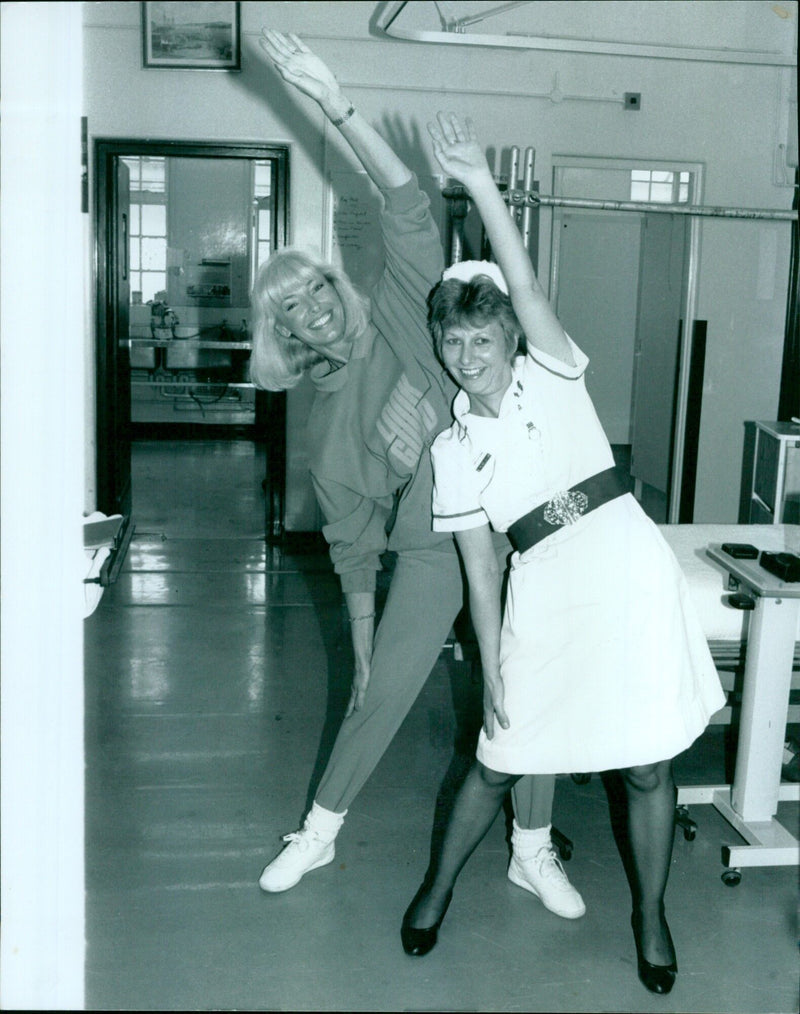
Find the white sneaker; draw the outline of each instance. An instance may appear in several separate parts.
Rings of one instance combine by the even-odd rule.
[[[306,873],[328,864],[333,861],[335,854],[334,840],[326,841],[318,835],[316,831],[305,826],[300,830],[283,836],[283,840],[288,843],[278,856],[263,870],[258,884],[264,891],[274,893],[285,891],[296,885]]]
[[[544,845],[528,859],[520,859],[513,851],[508,870],[508,878],[511,882],[537,896],[548,910],[559,916],[569,919],[575,919],[583,916],[586,910],[582,897],[570,883],[552,845]]]

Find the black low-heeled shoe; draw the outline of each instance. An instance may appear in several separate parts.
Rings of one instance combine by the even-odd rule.
[[[635,915],[631,915],[631,923],[636,947],[637,957],[638,975],[641,981],[650,992],[662,995],[668,994],[674,985],[678,969],[676,958],[669,965],[660,965],[652,964],[644,958],[638,932],[637,931]],[[668,926],[667,933],[671,950],[674,955],[675,949]]]
[[[423,888],[421,888],[404,915],[401,927],[401,941],[405,953],[411,956],[423,956],[429,953],[437,943],[439,929],[442,923],[452,898],[452,889],[448,892],[444,907],[438,919],[432,926],[424,928],[413,927],[409,925],[410,915]]]

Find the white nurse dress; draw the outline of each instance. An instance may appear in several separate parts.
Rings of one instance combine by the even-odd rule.
[[[631,494],[624,494],[558,530],[525,552],[513,554],[501,638],[501,671],[510,726],[506,731],[497,726],[490,740],[482,729],[476,756],[487,767],[507,774],[593,772],[658,762],[685,750],[704,730],[712,714],[725,704],[724,695],[684,578],[671,549]],[[496,419],[471,415],[468,396],[462,390],[454,400],[454,424],[436,438],[432,450],[434,470],[433,524],[436,531],[460,531],[488,523],[501,532],[521,516],[577,482],[614,465],[612,452],[584,384],[587,357],[571,342],[576,365],[572,367],[536,350],[513,361],[513,378]]]

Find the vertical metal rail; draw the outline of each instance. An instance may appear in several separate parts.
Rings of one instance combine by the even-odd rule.
[[[519,176],[519,163],[520,151],[519,147],[513,146],[511,149],[511,155],[508,182],[508,194],[516,192]],[[517,217],[517,212],[515,203],[510,200],[508,202],[509,209],[512,219],[516,221]]]
[[[534,180],[535,150],[531,147],[527,147],[525,153],[523,175],[523,188],[526,193],[533,192]],[[526,202],[522,211],[520,228],[525,249],[529,249],[529,244],[531,232],[531,227],[533,207],[532,203]]]

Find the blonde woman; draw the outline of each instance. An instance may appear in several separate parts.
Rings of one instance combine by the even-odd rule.
[[[287,845],[263,871],[259,883],[267,893],[289,890],[307,873],[333,861],[336,837],[349,807],[389,745],[427,679],[463,602],[463,584],[452,534],[432,531],[429,443],[449,422],[454,386],[436,359],[425,323],[425,297],[442,274],[442,245],[425,196],[415,177],[342,92],[332,72],[298,37],[266,30],[261,44],[282,77],[315,102],[347,141],[383,197],[381,220],[386,269],[368,299],[360,295],[342,270],[293,250],[276,252],[261,269],[253,293],[257,314],[251,370],[255,385],[272,390],[291,388],[306,374],[317,389],[307,426],[311,476],[326,523],[323,530],[348,608],[355,666],[349,705],[313,803],[301,829],[286,836]],[[550,910],[570,919],[583,914],[584,905],[556,858],[549,835],[554,778],[527,779],[515,794],[514,875],[518,884],[539,897]],[[396,552],[396,563],[382,618],[376,629],[375,588],[385,549]]]

